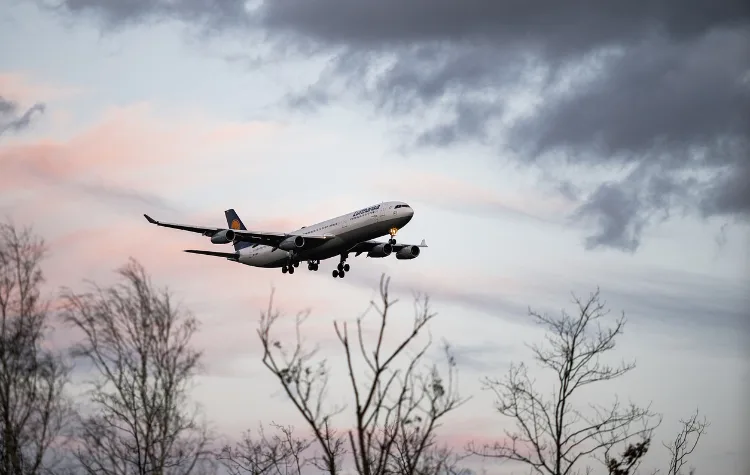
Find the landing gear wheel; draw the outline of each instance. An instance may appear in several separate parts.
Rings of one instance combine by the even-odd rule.
[[[299,267],[299,264],[301,264],[297,261],[293,263],[294,267]]]
[[[339,272],[339,276],[340,278],[344,278],[346,273],[344,271],[340,271],[342,272]]]
[[[294,267],[289,267],[288,272],[290,273],[288,274],[293,274],[295,270]]]
[[[286,274],[288,271],[288,270],[287,266],[283,266],[282,269],[282,273]]]
[[[389,244],[392,246],[396,245],[396,240],[395,238],[391,238],[389,241]]]
[[[349,272],[350,269],[350,265],[348,264],[344,264],[343,269],[345,272]]]
[[[332,272],[332,276],[335,278],[337,278],[339,275],[339,271],[337,270],[333,270]]]
[[[343,272],[345,268],[343,263],[339,263],[337,267],[337,268],[339,272]]]

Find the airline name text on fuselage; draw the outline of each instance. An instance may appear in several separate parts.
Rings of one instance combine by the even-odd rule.
[[[380,205],[376,205],[354,212],[351,217],[357,217],[363,214],[365,214],[369,212],[374,211],[380,208]]]

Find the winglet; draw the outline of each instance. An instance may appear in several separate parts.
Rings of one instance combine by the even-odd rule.
[[[419,246],[420,247],[428,247],[424,238]]]
[[[147,220],[149,223],[154,224],[158,224],[158,222],[146,214],[144,214],[144,216]]]

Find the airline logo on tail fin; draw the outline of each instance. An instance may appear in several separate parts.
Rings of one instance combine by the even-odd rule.
[[[244,224],[239,217],[234,209],[229,209],[225,211],[225,216],[229,227],[234,230],[245,230],[247,229]],[[236,251],[238,251],[251,245],[250,243],[246,242],[234,242],[233,244]]]

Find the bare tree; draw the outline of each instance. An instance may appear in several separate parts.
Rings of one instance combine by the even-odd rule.
[[[271,424],[277,429],[278,433],[269,438],[261,425],[258,431],[258,436],[254,439],[249,429],[244,435],[242,440],[234,446],[226,445],[218,455],[218,458],[227,469],[231,475],[300,475],[309,461],[303,454],[311,445],[312,441],[298,438],[294,436],[292,427],[286,427],[275,424]]]
[[[82,417],[78,460],[88,473],[107,474],[175,474],[188,475],[208,467],[208,432],[197,420],[197,414],[187,411],[187,387],[197,369],[201,354],[190,347],[190,340],[197,327],[196,318],[184,314],[174,306],[169,293],[154,288],[141,265],[133,260],[118,271],[124,282],[105,289],[95,286],[91,293],[77,294],[67,289],[63,294],[65,320],[83,332],[83,341],[74,348],[74,355],[93,364],[96,375],[90,390],[93,413]]]
[[[0,472],[7,474],[40,474],[51,470],[60,459],[53,454],[54,444],[61,438],[70,414],[70,404],[64,393],[70,370],[61,356],[43,348],[49,321],[49,302],[41,297],[40,287],[44,280],[40,264],[46,252],[43,240],[35,236],[29,228],[20,230],[10,224],[2,223],[0,227],[0,419]]]
[[[368,349],[365,340],[363,322],[367,312],[357,320],[356,336],[351,339],[347,324],[334,323],[336,334],[343,347],[353,402],[353,428],[341,434],[334,430],[332,420],[343,408],[324,408],[328,381],[329,369],[324,359],[315,365],[312,361],[317,350],[307,351],[303,347],[300,327],[310,312],[298,313],[296,325],[296,341],[288,352],[285,345],[271,337],[271,328],[280,315],[273,308],[273,293],[267,312],[262,315],[259,334],[264,350],[263,363],[278,379],[282,387],[310,428],[323,456],[315,459],[317,467],[330,474],[340,473],[343,456],[348,446],[358,475],[404,475],[457,473],[455,459],[449,451],[436,445],[436,431],[443,417],[460,406],[465,400],[460,398],[457,391],[455,363],[447,346],[448,372],[444,379],[433,365],[427,372],[421,369],[430,341],[409,355],[409,351],[435,314],[430,312],[428,299],[417,298],[412,330],[397,342],[394,349],[387,352],[385,331],[391,309],[397,301],[390,298],[388,290],[389,280],[382,277],[380,284],[380,304],[370,302],[380,318],[373,347]],[[406,358],[406,363],[401,368],[395,368],[400,357]],[[362,360],[359,365],[354,361],[358,352]]]
[[[662,443],[670,453],[670,463],[667,475],[681,475],[681,470],[687,462],[688,458],[696,448],[701,437],[706,431],[710,424],[704,416],[703,420],[699,420],[699,411],[696,409],[695,413],[690,416],[687,420],[680,420],[682,427],[680,431],[673,441],[669,444]],[[694,473],[694,469],[690,469],[689,474]]]
[[[549,317],[530,310],[530,316],[547,330],[547,349],[536,345],[531,347],[536,361],[554,373],[555,378],[551,394],[546,397],[530,377],[524,364],[512,365],[506,377],[502,380],[486,379],[486,387],[494,392],[497,398],[496,407],[501,414],[514,420],[516,424],[516,431],[505,431],[506,441],[478,448],[470,443],[469,452],[483,456],[521,462],[527,465],[536,473],[554,475],[578,474],[577,468],[584,457],[606,456],[616,447],[638,438],[642,443],[651,439],[652,431],[660,424],[660,418],[645,408],[630,404],[624,406],[617,400],[608,407],[591,405],[588,414],[576,408],[574,396],[585,386],[615,379],[624,375],[635,367],[634,363],[623,363],[615,367],[603,363],[600,358],[615,347],[615,338],[622,333],[625,321],[623,316],[617,320],[612,328],[603,329],[599,321],[608,314],[601,302],[598,289],[586,302],[574,297],[578,315],[572,316],[564,311],[560,317]]]

